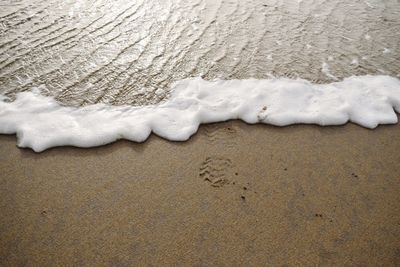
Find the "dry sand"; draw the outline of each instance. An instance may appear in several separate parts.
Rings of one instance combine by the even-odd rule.
[[[368,130],[351,124],[341,127],[294,126],[282,128],[262,125],[249,126],[237,121],[214,125],[202,126],[197,135],[187,142],[175,143],[152,136],[147,142],[140,144],[124,141],[98,148],[82,149],[66,147],[52,149],[38,154],[26,149],[16,149],[14,136],[0,136],[0,247],[0,263],[4,266],[162,266],[257,266],[274,265],[297,266],[301,265],[400,266],[400,125],[382,126],[375,130]]]

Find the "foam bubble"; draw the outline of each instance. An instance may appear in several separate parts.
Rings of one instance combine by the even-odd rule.
[[[323,73],[328,77],[333,80],[337,81],[339,79],[331,73],[329,65],[325,62],[323,62],[321,69],[322,73]],[[333,60],[333,58],[331,57],[329,58],[327,59],[329,60]]]
[[[79,108],[61,106],[52,98],[43,96],[36,90],[18,93],[15,101],[10,102],[4,97],[0,96],[0,134],[17,134],[19,147],[29,147],[38,152],[51,147],[69,145],[81,147],[89,147],[103,145],[119,139],[126,139],[138,142],[144,142],[152,132],[169,140],[184,141],[196,132],[200,124],[239,119],[249,123],[263,123],[282,126],[298,123],[325,125],[341,125],[350,121],[368,128],[374,128],[379,124],[390,124],[397,123],[397,116],[393,108],[398,112],[400,111],[400,79],[388,76],[360,76],[348,78],[342,81],[328,84],[314,84],[304,79],[230,80],[206,81],[200,78],[193,78],[180,81],[173,85],[171,96],[166,102],[155,105],[138,107],[126,106],[111,106],[103,104],[97,104]]]

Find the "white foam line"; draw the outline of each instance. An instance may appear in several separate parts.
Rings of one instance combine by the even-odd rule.
[[[200,78],[193,78],[180,81],[174,84],[170,98],[166,102],[156,105],[140,107],[124,106],[120,107],[98,104],[80,108],[60,106],[54,99],[40,95],[38,91],[18,93],[14,102],[7,102],[6,97],[0,97],[0,134],[17,134],[19,147],[29,147],[38,152],[51,147],[69,145],[80,147],[89,147],[103,145],[119,139],[126,139],[138,142],[144,142],[152,132],[169,140],[184,141],[196,132],[200,124],[218,122],[233,119],[239,119],[249,123],[263,123],[281,126],[299,123],[326,125],[341,125],[350,121],[368,128],[374,128],[379,124],[397,124],[397,116],[393,108],[398,112],[400,111],[400,80],[389,76],[359,76],[348,78],[342,81],[328,84],[314,84],[305,80],[276,79],[260,80],[253,79],[243,80],[228,80],[205,81]]]

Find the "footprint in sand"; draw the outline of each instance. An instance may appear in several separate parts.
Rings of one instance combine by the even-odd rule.
[[[208,142],[209,143],[213,145],[219,144],[223,144],[227,147],[232,147],[236,146],[237,142],[236,137],[237,139],[237,130],[233,125],[232,123],[221,125],[223,124],[211,124],[206,126],[205,129],[205,135],[207,136]]]
[[[213,157],[208,157],[204,160],[200,166],[199,171],[199,176],[209,183],[214,187],[220,187],[224,185],[229,183],[228,175],[232,168],[232,162],[230,159],[222,157],[215,157],[211,156]]]

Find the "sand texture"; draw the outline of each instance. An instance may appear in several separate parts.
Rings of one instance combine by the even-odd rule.
[[[154,136],[143,144],[121,141],[107,146],[89,149],[82,149],[67,147],[51,149],[39,154],[15,147],[15,136],[0,136],[0,265],[7,266],[286,266],[400,266],[400,129],[399,125],[379,127],[372,131],[350,124],[343,127],[292,126],[283,128],[261,125],[248,126],[240,122],[233,121],[215,125],[202,126],[198,133],[186,143],[173,143]]]

